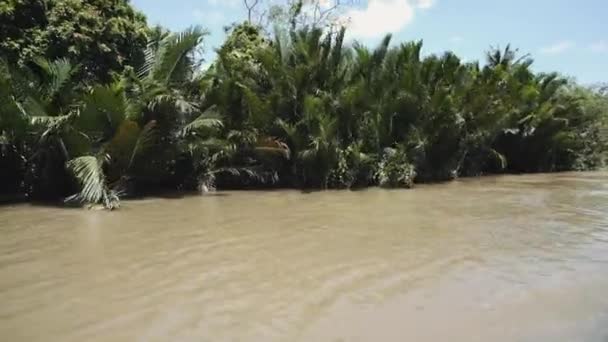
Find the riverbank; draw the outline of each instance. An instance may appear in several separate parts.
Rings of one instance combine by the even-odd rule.
[[[417,183],[411,188],[384,188],[377,186],[352,188],[350,189],[302,189],[290,187],[268,187],[260,186],[256,187],[219,189],[205,192],[199,191],[182,191],[166,189],[162,190],[149,191],[144,194],[125,196],[122,202],[127,204],[142,201],[154,199],[163,200],[176,200],[200,197],[203,196],[224,196],[230,193],[249,193],[262,195],[266,194],[281,193],[294,193],[311,194],[321,192],[361,192],[373,190],[387,190],[415,192],[416,189],[451,184],[465,184],[474,183],[482,181],[486,182],[499,181],[504,178],[511,179],[522,179],[538,177],[553,177],[557,179],[570,177],[572,175],[585,175],[592,178],[608,176],[608,169],[589,171],[582,172],[578,171],[570,171],[546,173],[495,174],[490,174],[472,177],[463,177],[448,181]],[[7,206],[23,204],[30,204],[35,206],[55,208],[83,208],[93,210],[102,210],[107,209],[102,205],[79,205],[76,203],[66,203],[63,199],[53,200],[38,200],[30,201],[24,196],[5,196],[0,198],[0,206]]]

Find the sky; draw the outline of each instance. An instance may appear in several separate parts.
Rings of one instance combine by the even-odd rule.
[[[535,61],[534,69],[541,72],[557,71],[584,84],[591,84],[608,81],[608,0],[514,0],[504,1],[482,0],[358,0],[358,4],[346,11],[350,19],[349,36],[372,47],[387,33],[393,33],[393,44],[406,41],[423,39],[424,43],[424,53],[441,53],[448,50],[453,51],[466,61],[483,60],[485,52],[492,46],[504,47],[509,44],[524,54],[531,54]],[[206,60],[213,60],[215,49],[220,46],[225,36],[223,27],[231,23],[244,20],[246,13],[241,0],[131,0],[132,4],[147,16],[149,24],[160,24],[173,30],[180,30],[197,24],[211,31],[206,40]]]

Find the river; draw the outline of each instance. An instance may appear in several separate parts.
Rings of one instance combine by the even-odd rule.
[[[433,185],[420,185],[412,190],[333,191],[305,193],[294,191],[254,192],[219,192],[208,196],[150,199],[124,202],[120,211],[105,212],[26,205],[0,206],[0,340],[5,341],[534,341],[608,341],[608,172],[486,177]]]

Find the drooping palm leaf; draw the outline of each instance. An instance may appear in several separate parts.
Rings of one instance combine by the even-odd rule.
[[[118,202],[118,196],[108,188],[103,170],[103,160],[95,156],[83,156],[71,160],[67,162],[66,166],[78,182],[81,189],[79,193],[69,197],[66,201],[76,201],[87,204],[102,204],[107,208],[112,209],[116,207]]]
[[[220,115],[217,111],[217,107],[213,106],[209,108],[193,121],[187,124],[180,130],[179,135],[184,137],[191,134],[202,133],[202,134],[215,132],[223,127],[223,123]]]

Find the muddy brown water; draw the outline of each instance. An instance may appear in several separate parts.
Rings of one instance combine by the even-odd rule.
[[[543,341],[608,341],[608,172],[489,177],[418,187],[413,190],[328,191],[305,194],[295,191],[255,192],[221,192],[214,195],[169,199],[149,199],[124,203],[120,211],[104,212],[19,205],[0,207],[0,341]]]

